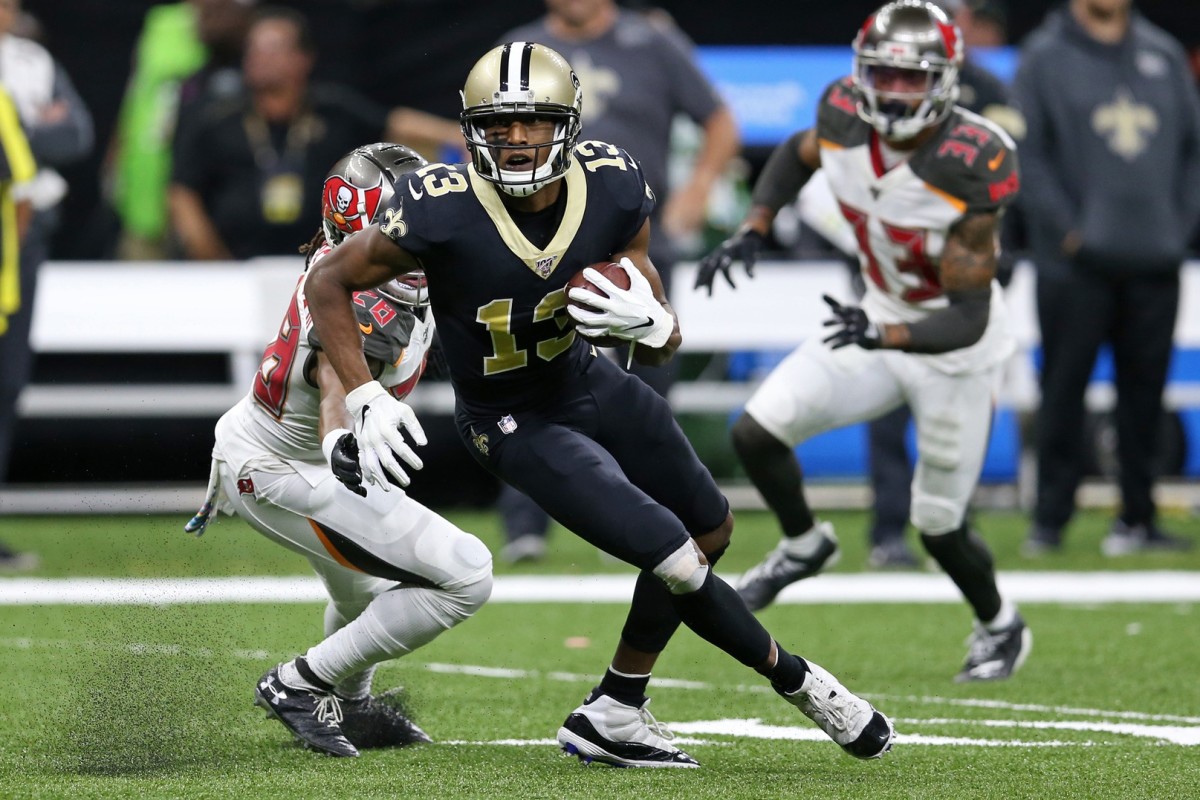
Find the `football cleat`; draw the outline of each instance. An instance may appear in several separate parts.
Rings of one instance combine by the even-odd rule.
[[[778,692],[814,722],[848,754],[860,759],[880,758],[892,749],[895,732],[894,726],[887,717],[878,711],[867,701],[851,693],[830,672],[809,660],[809,670],[800,689],[792,693]]]
[[[1138,524],[1130,525],[1119,519],[1113,523],[1110,531],[1101,544],[1102,554],[1108,557],[1119,557],[1141,552],[1162,551],[1185,551],[1193,547],[1190,540],[1164,532],[1154,524]]]
[[[557,742],[567,755],[576,756],[585,764],[596,762],[617,767],[694,768],[700,766],[697,761],[671,743],[673,735],[666,726],[658,722],[648,710],[649,698],[639,707],[623,704],[595,688],[584,703],[570,714],[557,733]]]
[[[342,733],[356,749],[397,748],[420,743],[432,743],[431,737],[413,722],[407,715],[402,700],[402,690],[395,689],[378,696],[369,695],[357,700],[341,699],[342,719],[340,726]]]
[[[278,665],[263,675],[256,686],[254,703],[266,710],[268,716],[278,720],[307,748],[338,757],[357,757],[360,751],[345,737],[340,727],[343,716],[340,702],[335,695],[294,688],[285,685],[280,678]]]
[[[968,639],[969,649],[962,669],[955,678],[958,683],[1007,679],[1021,667],[1032,648],[1032,633],[1019,614],[1013,624],[1007,628],[996,632],[990,632],[976,621],[974,632]]]
[[[826,568],[834,566],[840,558],[839,544],[831,523],[824,521],[816,524],[812,530],[822,538],[815,552],[802,557],[793,553],[794,543],[792,539],[785,538],[769,553],[764,560],[744,574],[736,590],[751,611],[758,611],[769,605],[783,588],[795,582],[816,575]]]

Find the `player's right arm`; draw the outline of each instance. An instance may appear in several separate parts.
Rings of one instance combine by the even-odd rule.
[[[390,396],[378,381],[373,379],[362,350],[362,339],[351,304],[354,291],[371,289],[398,275],[420,266],[415,258],[381,233],[376,225],[350,237],[312,267],[305,286],[308,306],[325,354],[347,392],[345,404],[354,422],[354,431],[362,456],[364,478],[388,490],[384,469],[404,487],[410,480],[396,458],[419,470],[423,464],[399,432],[406,428],[417,445],[425,445],[426,438],[411,408]]]
[[[705,287],[711,296],[716,275],[720,272],[731,288],[735,288],[729,270],[734,262],[740,260],[744,263],[747,274],[752,276],[754,264],[778,211],[797,196],[803,187],[821,165],[820,150],[816,127],[795,133],[777,147],[769,158],[753,190],[751,207],[738,231],[700,262],[694,288]]]

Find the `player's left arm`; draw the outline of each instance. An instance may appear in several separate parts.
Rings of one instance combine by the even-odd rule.
[[[950,228],[939,265],[939,278],[950,304],[919,321],[906,324],[885,324],[881,330],[881,347],[919,353],[942,353],[964,348],[974,344],[983,336],[989,320],[992,285],[996,273],[999,214],[994,212],[966,214]]]

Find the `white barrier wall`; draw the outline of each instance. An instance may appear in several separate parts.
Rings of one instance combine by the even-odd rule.
[[[41,270],[32,335],[35,350],[46,353],[112,353],[215,352],[228,354],[234,379],[228,386],[192,386],[183,374],[177,385],[89,387],[85,402],[70,386],[31,386],[22,397],[21,408],[25,416],[65,416],[79,412],[165,416],[221,413],[245,392],[266,343],[273,339],[303,263],[298,257],[227,263],[160,262],[49,262]],[[820,296],[825,293],[847,300],[852,298],[847,270],[840,262],[761,262],[752,280],[736,267],[734,292],[721,281],[713,296],[691,290],[696,267],[687,263],[676,268],[672,301],[680,317],[686,351],[705,352],[790,348],[807,336],[820,333],[828,312]],[[1032,267],[1021,265],[1006,292],[1013,322],[1022,350],[1015,358],[1001,402],[1026,408],[1036,402],[1036,381],[1027,352],[1038,343]],[[681,384],[671,398],[679,410],[724,410],[746,399],[749,386],[710,384],[703,386]],[[1181,307],[1176,334],[1180,347],[1200,347],[1200,261],[1185,267]],[[413,404],[443,409],[451,407],[449,387],[442,383],[419,387]],[[1172,385],[1167,400],[1174,405],[1200,405],[1200,392]],[[1111,402],[1111,390],[1100,385],[1090,399],[1101,406]]]

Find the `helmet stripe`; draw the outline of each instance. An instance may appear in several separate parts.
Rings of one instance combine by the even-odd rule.
[[[527,42],[513,42],[503,45],[500,64],[500,92],[517,91],[528,91],[529,87],[533,47],[533,43]],[[519,49],[519,55],[515,60],[511,57],[513,48]]]

